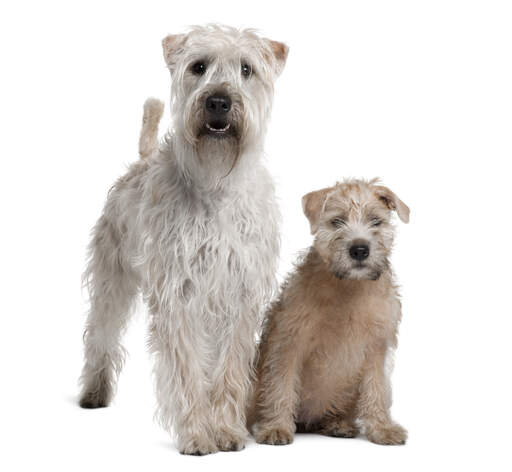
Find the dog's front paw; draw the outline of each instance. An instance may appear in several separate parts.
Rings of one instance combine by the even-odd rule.
[[[317,432],[324,435],[333,437],[346,438],[355,438],[359,433],[357,426],[355,426],[353,422],[345,419],[335,418],[322,424],[321,424]]]
[[[213,453],[218,452],[218,449],[215,442],[205,437],[193,437],[186,440],[180,441],[179,450],[180,453],[186,455],[192,455],[201,456]]]
[[[246,440],[245,436],[236,435],[230,432],[225,431],[221,431],[216,434],[216,443],[219,450],[224,452],[231,451],[239,451],[244,449]]]
[[[86,409],[90,409],[103,408],[108,406],[109,402],[108,396],[104,392],[100,391],[94,391],[92,392],[87,392],[82,395],[79,401],[79,407]]]
[[[274,428],[270,429],[263,429],[255,434],[255,438],[257,442],[261,444],[278,445],[285,445],[289,444],[293,442],[293,432],[280,428]]]
[[[380,426],[376,426],[366,432],[366,435],[369,440],[374,443],[384,445],[402,445],[406,443],[407,438],[408,434],[406,429],[401,426],[397,424],[392,424],[390,425]]]

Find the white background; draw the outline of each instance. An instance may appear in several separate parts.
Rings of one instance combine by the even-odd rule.
[[[299,470],[328,468],[332,470],[509,470],[511,345],[510,162],[512,155],[512,13],[510,1],[357,1],[321,2],[235,1],[89,2],[3,2],[0,11],[1,228],[0,428],[1,470],[97,471],[118,470]],[[411,224],[399,225],[393,262],[402,287],[404,315],[396,360],[393,416],[410,430],[409,443],[402,447],[375,446],[363,438],[352,440],[300,435],[286,448],[251,444],[242,452],[217,454],[201,458],[180,456],[170,438],[152,420],[154,404],[150,360],[145,349],[145,310],[141,307],[125,340],[130,354],[113,407],[90,412],[77,408],[77,383],[82,361],[82,332],[86,306],[80,283],[89,231],[98,216],[110,185],[136,157],[142,104],[147,95],[168,98],[170,79],[162,58],[160,39],[168,33],[181,32],[188,25],[210,22],[259,28],[265,35],[290,45],[289,61],[277,85],[274,111],[267,142],[268,166],[275,177],[283,216],[281,277],[290,267],[298,250],[310,244],[309,230],[299,202],[302,194],[331,184],[345,176],[379,177],[411,207]]]

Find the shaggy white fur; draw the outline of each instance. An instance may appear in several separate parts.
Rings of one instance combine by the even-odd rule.
[[[93,230],[89,262],[85,277],[90,292],[91,306],[86,328],[81,405],[87,408],[105,406],[110,402],[124,357],[120,339],[127,322],[134,297],[141,291],[151,313],[149,347],[155,358],[155,373],[159,420],[166,429],[176,433],[180,452],[190,454],[204,454],[222,450],[240,450],[246,440],[245,411],[250,389],[256,337],[262,312],[274,293],[276,265],[279,247],[278,224],[279,218],[272,181],[261,161],[265,131],[271,108],[274,81],[284,65],[288,48],[282,44],[262,38],[251,31],[216,26],[194,27],[188,34],[169,36],[163,40],[164,54],[173,79],[171,104],[173,125],[159,146],[155,146],[156,128],[162,111],[158,102],[146,102],[140,146],[141,160],[132,165],[111,189],[102,215]],[[222,116],[222,129],[204,104],[208,97],[220,95],[231,100],[230,110]]]

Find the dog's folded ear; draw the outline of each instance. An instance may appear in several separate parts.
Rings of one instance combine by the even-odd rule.
[[[276,77],[280,75],[285,65],[289,50],[289,48],[286,44],[276,41],[265,38],[264,39],[270,47],[271,54],[270,57],[266,55],[267,59],[270,63],[275,73]]]
[[[320,190],[311,192],[307,194],[302,197],[302,205],[305,216],[308,218],[310,224],[311,232],[314,235],[318,229],[319,225],[319,222],[325,200],[330,189],[326,188]]]
[[[186,34],[178,34],[176,35],[169,35],[165,37],[162,41],[163,52],[166,63],[172,73],[174,69],[176,64],[176,58],[180,52],[183,48],[185,42]]]
[[[379,199],[391,210],[396,211],[401,221],[405,223],[409,222],[410,211],[409,207],[394,194],[391,190],[384,186],[376,186],[375,190]]]

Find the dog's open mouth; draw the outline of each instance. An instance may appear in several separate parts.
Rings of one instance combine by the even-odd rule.
[[[231,120],[225,119],[211,119],[207,120],[204,120],[200,127],[198,131],[198,137],[213,138],[219,140],[238,139],[238,127],[236,123]]]
[[[230,127],[230,123],[222,124],[224,123],[213,122],[215,123],[206,123],[206,128],[211,132],[220,133],[228,131]]]
[[[233,130],[230,122],[222,121],[218,120],[216,121],[205,122],[204,129],[205,134],[212,136],[220,137],[227,136],[232,133]]]

